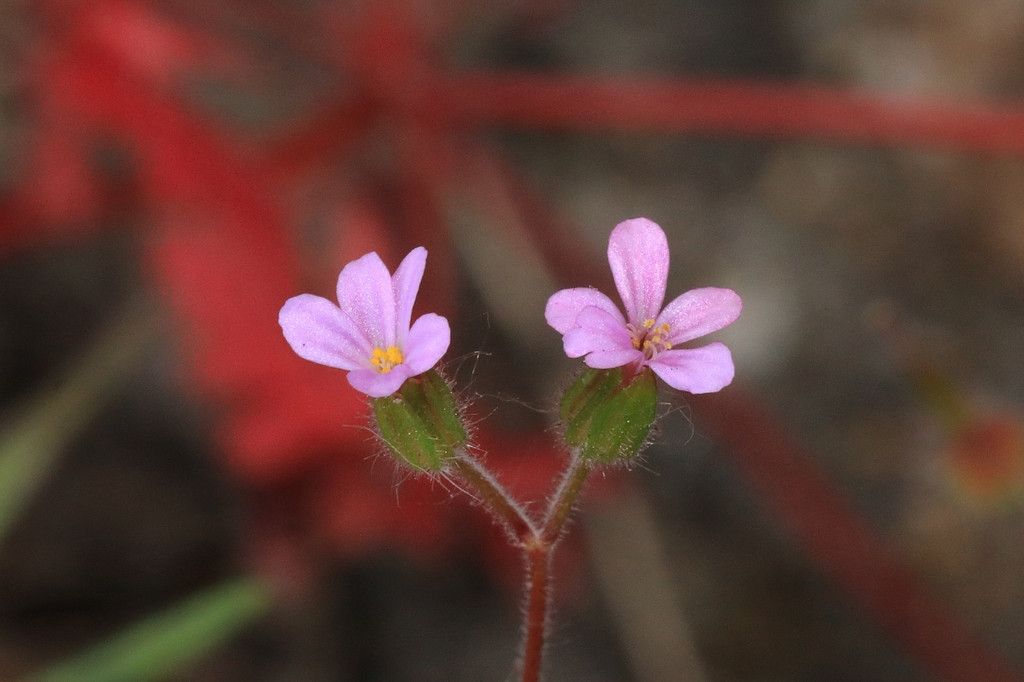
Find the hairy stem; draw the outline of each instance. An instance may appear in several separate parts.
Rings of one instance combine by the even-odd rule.
[[[522,682],[539,682],[545,641],[549,596],[549,572],[552,546],[539,542],[531,547],[525,547],[528,577],[527,596],[527,610],[525,621],[522,660]]]
[[[546,543],[553,545],[560,537],[578,496],[584,484],[592,469],[592,463],[588,460],[581,458],[578,452],[574,450],[569,464],[549,508],[545,523],[542,528],[542,536]]]
[[[541,530],[524,539],[522,545],[526,558],[528,576],[527,603],[522,659],[522,682],[540,682],[550,599],[549,583],[552,553],[565,528],[566,523],[592,467],[590,463],[580,458],[574,451],[570,463],[551,502],[547,516]]]
[[[476,492],[481,503],[505,529],[517,544],[522,544],[525,538],[537,534],[536,525],[525,512],[518,502],[501,486],[493,475],[477,460],[460,448],[451,462],[452,472]]]
[[[527,567],[527,602],[522,653],[522,682],[540,682],[548,616],[551,557],[554,549],[563,532],[574,505],[593,466],[575,451],[552,499],[543,523],[539,526],[528,516],[520,505],[482,464],[463,450],[459,450],[450,462],[450,473],[462,480],[477,496],[478,500],[506,530],[514,541],[523,551]]]

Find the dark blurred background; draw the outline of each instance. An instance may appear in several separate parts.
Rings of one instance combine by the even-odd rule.
[[[513,489],[539,507],[563,459],[557,444],[557,397],[577,369],[542,318],[545,298],[562,286],[608,285],[603,248],[615,223],[641,214],[663,225],[673,246],[669,296],[697,286],[728,286],[744,297],[744,316],[718,336],[734,350],[738,380],[717,397],[667,395],[654,443],[631,472],[615,470],[593,484],[558,558],[547,680],[652,681],[690,678],[716,681],[1008,679],[951,672],[920,640],[923,614],[944,613],[964,653],[1024,672],[1024,335],[1024,167],[1019,146],[1000,147],[998,134],[956,135],[994,110],[1012,126],[1024,81],[1024,3],[1007,0],[719,2],[707,0],[460,2],[163,2],[82,0],[72,3],[12,1],[0,9],[0,348],[0,420],[8,435],[50,408],[50,450],[0,544],[0,678],[17,679],[223,578],[254,573],[274,586],[274,606],[222,647],[169,680],[512,680],[520,609],[519,561],[484,515],[445,484],[408,480],[372,444],[365,410],[340,373],[291,356],[275,322],[277,306],[304,290],[330,297],[340,264],[374,249],[393,267],[409,248],[425,243],[431,254],[419,308],[448,314],[457,336],[445,366],[479,423],[478,441]],[[782,114],[744,110],[737,125],[633,122],[660,97],[625,87],[598,124],[573,105],[575,87],[600,78],[619,84],[739,84],[737,107],[798,88]],[[838,133],[800,114],[825,96],[876,96],[892,134]],[[520,97],[493,73],[543,74],[561,89],[532,115],[487,113]],[[878,551],[851,563],[828,543],[834,509],[849,511]],[[794,469],[782,471],[721,432],[761,433],[743,415],[768,428],[772,446],[795,454]],[[83,399],[60,412],[53,402],[83,372],[97,372]],[[466,83],[441,75],[473,73],[494,93],[485,107]],[[900,137],[906,120],[926,120],[938,132]],[[835,130],[857,130],[856,109],[839,109]],[[803,484],[814,486],[823,507],[801,507]]]

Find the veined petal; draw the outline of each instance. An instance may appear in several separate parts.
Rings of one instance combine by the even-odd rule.
[[[337,285],[338,301],[341,309],[364,334],[374,347],[384,348],[396,344],[395,330],[396,305],[391,275],[382,261],[374,251],[358,259],[347,264],[340,273]]]
[[[688,291],[671,301],[657,318],[657,324],[667,323],[671,327],[667,341],[674,345],[695,339],[721,329],[735,321],[739,316],[742,309],[742,302],[739,296],[730,289],[708,287]]]
[[[395,393],[411,375],[411,371],[407,365],[402,364],[394,367],[390,372],[382,373],[372,369],[359,369],[348,373],[347,378],[353,388],[372,397],[384,397]]]
[[[615,315],[599,307],[589,306],[581,311],[576,320],[577,326],[567,331],[563,337],[564,350],[569,357],[576,358],[596,351],[633,350],[632,339],[619,314]]]
[[[372,353],[371,343],[360,328],[335,305],[329,300],[310,294],[303,294],[288,299],[279,312],[279,322],[286,340],[295,352],[302,358],[333,367],[349,370],[367,367]]]
[[[409,368],[410,376],[418,375],[434,367],[448,349],[450,342],[450,328],[447,319],[434,313],[428,313],[418,318],[409,330],[404,351],[404,364]]]
[[[595,307],[606,311],[620,319],[623,326],[625,326],[625,320],[615,303],[603,293],[593,288],[584,287],[560,290],[549,298],[545,308],[545,319],[550,326],[563,335],[571,329],[576,326],[576,320],[582,310],[588,307]]]
[[[667,239],[662,229],[655,223],[645,218],[638,218],[622,222],[613,229],[609,240],[608,257],[615,283],[625,308],[628,321],[635,324],[657,317],[664,299],[669,267],[669,252]]]
[[[410,326],[412,310],[424,272],[427,253],[426,249],[422,247],[416,247],[406,256],[396,270],[392,279],[392,283],[395,305],[396,346],[404,347]]]
[[[731,353],[727,347],[720,343],[716,342],[703,347],[692,349],[674,349],[661,352],[647,364],[650,368],[671,387],[695,394],[717,392],[732,382],[735,371]]]

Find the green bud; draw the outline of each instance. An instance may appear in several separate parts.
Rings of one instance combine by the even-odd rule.
[[[467,434],[450,387],[434,369],[406,380],[399,391],[390,396],[372,399],[374,412],[382,438],[394,456],[401,461],[420,471],[440,471],[458,448],[466,444]]]
[[[656,416],[657,390],[655,377],[647,367],[628,381],[624,381],[622,369],[600,370],[589,368],[566,390],[561,403],[561,414],[565,429],[565,440],[569,445],[579,448],[582,457],[604,463],[632,459],[644,445]]]

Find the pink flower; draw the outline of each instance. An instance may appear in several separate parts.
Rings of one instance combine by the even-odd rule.
[[[420,246],[408,254],[392,276],[378,255],[372,252],[346,265],[339,275],[337,286],[338,305],[324,298],[304,293],[287,300],[279,314],[279,323],[286,339],[296,353],[304,359],[349,371],[348,381],[355,389],[372,397],[385,397],[397,391],[406,379],[430,370],[445,353],[450,343],[450,328],[446,318],[430,313],[421,316],[410,326],[412,308],[423,275],[427,252]]]
[[[625,318],[610,297],[592,288],[563,289],[549,298],[544,314],[548,324],[562,334],[565,353],[572,358],[584,356],[585,363],[592,368],[605,369],[628,366],[634,373],[646,366],[673,388],[694,393],[716,392],[729,384],[735,375],[730,349],[717,342],[697,348],[679,348],[682,344],[723,328],[737,319],[743,305],[735,291],[719,288],[704,288],[687,291],[663,308],[669,265],[669,250],[665,234],[657,224],[644,218],[623,221],[613,229],[609,240],[608,257],[615,283],[626,312]]]

